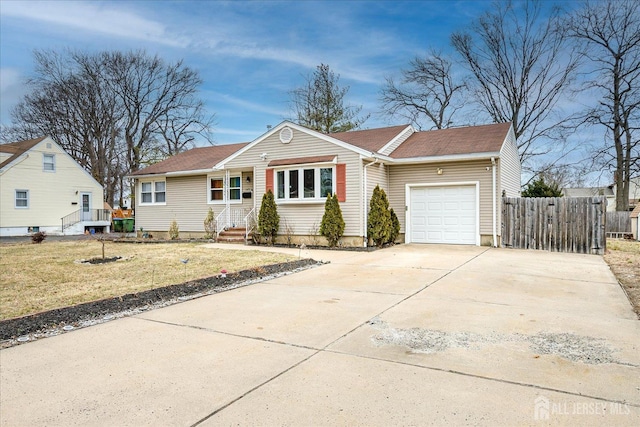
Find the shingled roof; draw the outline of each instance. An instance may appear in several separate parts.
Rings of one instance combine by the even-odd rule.
[[[231,144],[195,148],[175,155],[165,160],[133,173],[132,176],[158,174],[162,174],[174,172],[191,171],[210,169],[222,160],[233,154],[248,144],[246,143],[237,143]]]
[[[510,123],[494,124],[417,132],[412,135],[390,154],[390,157],[399,159],[406,158],[426,157],[478,153],[499,152],[511,125]]]
[[[389,127],[364,130],[355,130],[329,134],[329,136],[360,148],[373,152],[377,152],[406,128],[410,125],[401,125]]]
[[[8,158],[4,161],[0,163],[0,169],[14,161],[18,157],[29,150],[42,141],[47,137],[45,136],[38,138],[0,145],[0,152],[12,154],[12,156]]]

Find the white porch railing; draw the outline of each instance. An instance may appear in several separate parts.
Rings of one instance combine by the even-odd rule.
[[[245,243],[249,242],[248,241],[249,236],[254,229],[256,227],[257,223],[255,216],[255,208],[254,208],[249,211],[249,213],[244,217],[245,233]]]
[[[226,207],[215,217],[216,227],[216,237],[219,237],[220,233],[230,228],[240,227],[244,226],[246,228],[245,237],[245,243],[248,238],[249,233],[255,228],[255,208],[250,210],[242,208],[236,208]]]
[[[221,232],[228,228],[227,221],[226,222],[228,206],[226,207],[216,216],[215,220],[216,226],[216,238],[218,238]]]

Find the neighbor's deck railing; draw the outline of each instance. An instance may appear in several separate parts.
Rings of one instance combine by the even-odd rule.
[[[91,209],[88,211],[84,211],[80,209],[65,216],[61,218],[63,231],[67,228],[71,226],[80,222],[87,221],[102,221],[111,222],[111,211],[107,209]]]

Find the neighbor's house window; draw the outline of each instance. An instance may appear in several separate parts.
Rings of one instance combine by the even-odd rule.
[[[15,207],[25,209],[29,207],[29,191],[27,190],[15,190]]]
[[[275,175],[276,198],[282,200],[317,200],[326,198],[326,196],[335,193],[334,167],[301,167],[301,168],[281,170],[277,171]]]
[[[47,153],[43,154],[43,170],[49,172],[55,172],[55,154],[45,154]]]
[[[224,177],[211,177],[209,180],[209,202],[213,202],[213,203],[225,201],[225,194]],[[233,202],[241,202],[241,176],[233,176],[229,178],[228,192],[226,200]]]
[[[166,201],[166,183],[163,179],[162,181],[155,181],[141,182],[141,204],[155,204],[153,203],[164,204]]]

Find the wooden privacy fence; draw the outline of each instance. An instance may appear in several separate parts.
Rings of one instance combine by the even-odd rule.
[[[623,237],[628,234],[631,234],[631,220],[630,216],[631,212],[625,211],[617,211],[615,212],[606,212],[606,231],[607,237]]]
[[[604,254],[606,243],[605,225],[606,221],[606,199],[602,197],[581,197],[579,198],[503,198],[502,211],[502,246],[509,248],[534,249],[563,252],[568,252],[594,254]]]

